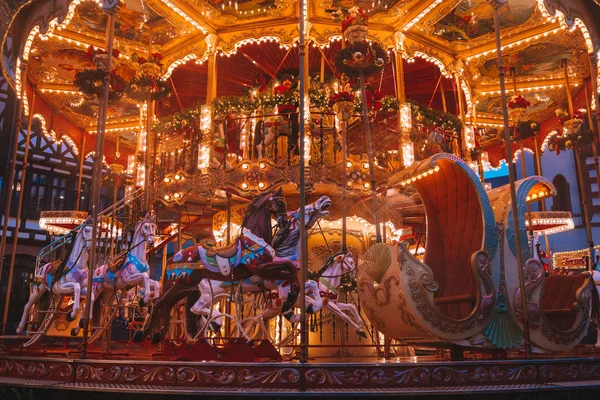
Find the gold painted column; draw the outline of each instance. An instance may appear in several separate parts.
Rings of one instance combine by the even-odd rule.
[[[205,39],[208,47],[208,63],[207,88],[206,99],[205,104],[210,105],[217,96],[217,55],[215,47],[218,39],[216,34],[208,34]]]
[[[99,232],[98,233],[99,223],[100,191],[103,173],[102,168],[104,149],[105,132],[110,84],[108,73],[104,80],[103,90],[103,94],[99,100],[99,107],[96,138],[96,143],[94,155],[94,163],[92,171],[92,195],[90,199],[90,205],[92,217],[92,235],[90,247],[89,264],[87,287],[92,289],[92,283],[93,273],[95,266]],[[98,63],[97,68],[110,71],[111,67],[116,15],[121,6],[120,0],[102,0],[102,6],[103,12],[107,13],[106,38],[106,42],[105,46],[107,53],[106,59]],[[83,321],[83,338],[81,348],[81,359],[87,358],[87,350],[90,319],[90,302],[86,301],[83,315],[81,321]]]
[[[459,74],[459,69],[457,65],[457,70],[454,74],[455,81],[456,85],[456,90],[459,109],[459,116],[462,123],[463,128],[461,134],[458,152],[459,152],[459,156],[463,159],[468,160],[469,157],[466,146],[466,140],[464,136],[464,130],[466,126],[465,111],[465,106],[463,102],[463,97],[461,81]]]
[[[406,103],[406,94],[404,78],[403,59],[403,52],[404,54],[403,43],[405,36],[400,32],[395,32],[396,47],[394,54],[394,63],[396,74],[395,79],[396,81],[397,97],[399,105]],[[399,133],[398,142],[398,158],[400,165],[404,165],[403,152],[403,147],[405,139],[409,140],[402,127],[401,116],[401,108],[399,106],[397,118],[397,129]]]
[[[28,63],[21,60],[20,65],[20,70],[15,72],[18,74],[20,73],[22,78],[21,81],[20,93],[14,93],[17,97],[18,107],[16,115],[16,120],[14,125],[13,142],[11,157],[10,170],[9,174],[5,207],[4,212],[4,218],[0,243],[0,282],[2,276],[3,262],[5,254],[6,243],[13,192],[14,180],[16,170],[17,154],[23,114],[24,109],[25,85],[27,79]]]
[[[510,137],[507,98],[506,94],[505,79],[505,73],[502,56],[502,47],[501,40],[499,14],[498,9],[506,5],[506,0],[486,0],[493,8],[493,14],[498,65],[499,80],[501,95],[501,100],[503,113],[504,135],[506,146],[506,158],[509,170],[509,183],[511,200],[512,220],[517,261],[517,269],[518,273],[521,304],[527,304],[525,291],[524,270],[523,272],[524,263],[521,242],[521,233],[519,229],[519,218],[515,184],[516,178],[516,167],[513,161],[512,145]],[[529,327],[529,319],[527,307],[523,307],[522,320],[523,325],[524,345],[527,358],[531,358],[531,345]]]
[[[20,184],[21,192],[18,199],[17,206],[17,211],[15,219],[15,227],[13,232],[11,256],[9,266],[9,271],[4,309],[2,329],[2,335],[6,335],[6,330],[8,314],[14,271],[19,233],[21,222],[21,218],[23,199],[26,193],[25,184],[27,175],[29,151],[33,116],[36,98],[36,89],[33,85],[31,102],[29,112],[23,161]],[[10,213],[4,215],[6,222],[10,217]],[[12,186],[13,182],[14,181],[10,180],[10,190],[12,194]],[[18,131],[15,140],[18,144],[19,138]],[[21,83],[24,87],[25,82]],[[3,257],[0,261],[3,263]]]

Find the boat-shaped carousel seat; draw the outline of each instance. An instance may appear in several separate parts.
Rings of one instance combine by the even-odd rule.
[[[576,275],[550,275],[546,277],[546,272],[540,260],[536,258],[528,241],[528,222],[531,218],[535,233],[537,228],[548,230],[548,223],[561,223],[556,213],[528,211],[526,205],[554,195],[556,191],[552,183],[543,177],[533,176],[516,182],[516,196],[518,204],[520,237],[523,263],[523,277],[530,336],[534,350],[547,352],[567,350],[580,343],[587,333],[592,311],[592,296],[597,297],[591,272],[587,271]],[[491,191],[489,195],[496,219],[504,225],[504,231],[500,238],[501,242],[501,252],[505,261],[504,276],[507,296],[510,302],[510,308],[522,330],[523,311],[516,257],[516,244],[512,219],[511,201],[509,187],[505,186]]]
[[[497,248],[497,236],[492,209],[484,188],[470,167],[459,158],[449,154],[438,154],[412,166],[398,175],[391,178],[391,182],[401,190],[411,191],[415,189],[423,202],[426,218],[426,238],[424,258],[420,261],[402,244],[391,245],[379,244],[372,247],[359,258],[359,270],[358,287],[361,304],[366,315],[379,331],[390,337],[410,343],[420,343],[436,341],[455,342],[466,340],[481,332],[492,314],[496,300],[495,290],[492,278],[492,264]]]

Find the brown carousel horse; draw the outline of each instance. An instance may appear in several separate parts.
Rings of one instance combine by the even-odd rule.
[[[291,291],[284,305],[285,310],[291,309],[295,303],[299,292],[299,280],[296,266],[292,261],[276,259],[274,254],[268,250],[273,237],[271,218],[276,218],[281,227],[287,220],[287,212],[285,199],[281,188],[278,192],[271,191],[254,198],[246,210],[242,226],[244,234],[235,241],[233,245],[225,248],[208,248],[202,245],[185,249],[175,254],[166,267],[168,281],[162,283],[166,290],[154,305],[151,314],[142,331],[134,337],[138,340],[151,333],[153,342],[160,341],[169,328],[169,312],[176,303],[196,291],[199,282],[204,278],[225,281],[237,281],[253,275],[266,279],[284,280],[290,282]]]

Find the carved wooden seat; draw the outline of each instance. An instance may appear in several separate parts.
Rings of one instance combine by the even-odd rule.
[[[445,341],[454,342],[467,339],[481,332],[492,312],[496,299],[491,272],[491,259],[496,251],[497,241],[492,210],[482,185],[469,166],[457,157],[449,154],[438,154],[415,165],[401,175],[390,179],[401,187],[409,186],[417,191],[424,206],[426,217],[426,233],[425,254],[422,261],[416,258],[403,245],[388,247],[391,254],[390,266],[378,277],[376,263],[382,263],[380,254],[386,251],[383,247],[359,257],[359,271],[358,290],[364,310],[379,330],[392,337],[410,341],[430,341],[434,338]]]
[[[525,203],[537,201],[541,198],[551,196],[556,192],[553,184],[543,177],[533,176],[516,182],[516,197],[519,202],[518,218],[523,262],[523,285],[529,322],[529,336],[536,351],[562,351],[571,348],[579,343],[585,335],[589,326],[592,304],[592,290],[595,290],[591,273],[587,272],[577,275],[552,275],[545,278],[545,271],[541,262],[535,258],[528,243],[528,235],[525,222],[527,218]],[[515,316],[514,320],[519,324],[519,330],[523,330],[523,313],[521,288],[516,257],[516,243],[514,231],[510,193],[507,187],[495,189],[489,194],[494,208],[496,220],[503,223],[505,229],[501,238],[505,269],[501,273],[501,279],[504,279],[508,301],[507,308]]]
[[[569,331],[577,321],[582,311],[586,308],[586,304],[581,304],[581,297],[580,293],[585,290],[590,283],[590,273],[584,273],[576,275],[551,275],[544,279],[542,294],[542,311],[544,316],[553,328],[562,331]]]

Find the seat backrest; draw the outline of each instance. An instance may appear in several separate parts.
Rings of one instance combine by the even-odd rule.
[[[481,201],[472,178],[453,161],[441,159],[437,164],[441,169],[426,179],[417,180],[414,184],[420,194],[425,207],[427,224],[427,240],[424,261],[432,270],[439,287],[436,297],[446,297],[470,294],[475,294],[475,278],[472,270],[471,261],[472,254],[482,248],[484,229]],[[473,305],[468,303],[448,305],[442,311],[452,318],[464,318],[471,312]]]
[[[572,309],[576,299],[576,295],[577,291],[584,283],[586,276],[582,274],[576,275],[560,275],[551,275],[545,278],[544,283],[542,296],[543,300],[543,310],[547,311],[563,309]]]

